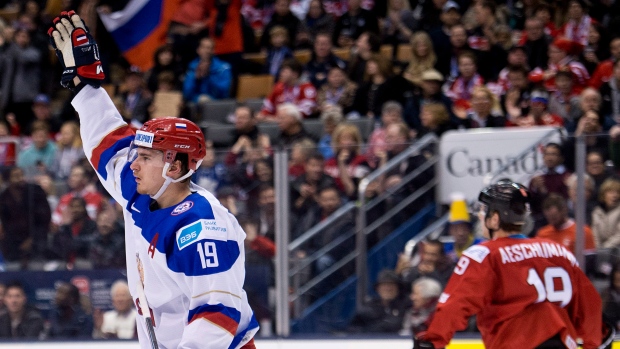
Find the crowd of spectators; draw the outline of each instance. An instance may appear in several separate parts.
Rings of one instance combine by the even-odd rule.
[[[271,74],[276,82],[258,110],[240,102],[227,120],[234,129],[229,145],[207,144],[207,155],[192,179],[215,194],[238,219],[248,233],[247,256],[272,284],[275,231],[274,150],[282,147],[290,151],[291,239],[299,236],[334,212],[343,203],[356,199],[359,182],[426,134],[442,135],[447,130],[549,126],[563,127],[570,136],[585,136],[587,151],[587,253],[591,255],[619,248],[620,183],[614,170],[620,163],[620,2],[575,0],[546,2],[541,0],[502,2],[484,0],[384,1],[362,0],[236,0],[208,2],[185,1],[173,15],[166,43],[154,53],[152,69],[141,71],[124,60],[96,14],[121,9],[128,1],[83,0],[63,1],[59,8],[50,1],[23,0],[0,2],[17,13],[13,18],[0,20],[0,137],[15,136],[17,141],[0,142],[0,164],[3,170],[0,195],[1,249],[6,270],[123,268],[123,225],[118,205],[103,192],[81,148],[78,119],[70,104],[71,96],[58,87],[60,68],[50,53],[46,32],[53,18],[60,10],[75,9],[96,34],[106,74],[105,86],[123,118],[135,128],[157,115],[161,96],[173,92],[182,97],[172,108],[178,115],[199,122],[217,122],[199,112],[208,101],[235,99],[239,74]],[[437,294],[463,250],[479,240],[470,222],[452,221],[448,229],[455,242],[448,246],[436,241],[425,242],[418,260],[401,258],[395,272],[403,302],[394,302],[393,275],[384,272],[376,291],[384,299],[373,303],[373,309],[404,305],[411,294],[412,309],[397,314],[414,332],[422,329]],[[576,193],[574,138],[568,137],[564,143],[544,147],[544,168],[528,184],[533,196],[531,234],[548,235],[573,249]],[[398,191],[391,190],[429,156],[422,152],[368,186],[369,199],[390,191],[397,200],[413,192],[433,177],[432,169]],[[605,300],[618,305],[617,252],[611,252],[607,266],[591,260],[591,275],[611,277]],[[304,253],[313,253],[355,225],[353,216],[344,216],[336,226],[310,242]],[[326,270],[352,248],[346,244],[315,262],[313,274]],[[271,316],[266,295],[250,294],[261,320]],[[320,120],[324,128],[320,137],[305,128],[305,121]],[[369,120],[373,131],[365,135],[354,121]],[[246,53],[264,52],[265,62],[244,59]],[[261,132],[261,125],[276,125],[280,133],[271,135]],[[353,326],[373,330],[362,313]],[[71,329],[51,327],[49,335]],[[310,58],[300,60],[302,49],[310,52]],[[58,317],[69,317],[66,309],[58,309]],[[105,327],[97,331],[99,337],[108,332]],[[399,330],[391,318],[389,328]]]

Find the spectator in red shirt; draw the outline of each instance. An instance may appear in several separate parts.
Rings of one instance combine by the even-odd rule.
[[[75,197],[82,197],[86,202],[86,210],[90,219],[96,219],[97,213],[102,210],[103,198],[101,194],[91,189],[88,185],[89,183],[87,174],[84,168],[80,165],[74,165],[71,171],[67,182],[70,192],[62,196],[59,201],[58,205],[52,215],[52,222],[57,227],[70,222],[70,216],[67,208],[71,200]]]
[[[613,75],[614,66],[616,62],[620,59],[620,37],[617,37],[611,40],[610,45],[611,58],[600,63],[594,72],[593,71],[592,77],[589,82],[590,86],[596,89],[599,89],[603,83],[610,81]]]
[[[294,59],[289,59],[282,64],[279,75],[279,80],[274,87],[272,91],[264,101],[262,109],[257,116],[258,121],[277,121],[276,112],[278,105],[285,103],[291,103],[297,106],[304,118],[308,118],[315,112],[317,92],[314,86],[308,82],[303,82],[300,80],[303,70],[302,65]]]

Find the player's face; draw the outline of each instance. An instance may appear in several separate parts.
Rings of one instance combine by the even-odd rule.
[[[162,172],[164,166],[163,155],[162,151],[144,148],[137,148],[137,157],[132,163],[130,167],[133,172],[137,185],[137,192],[141,194],[154,195],[156,194],[163,184],[164,180]]]

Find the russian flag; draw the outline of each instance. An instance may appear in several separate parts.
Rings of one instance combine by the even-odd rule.
[[[143,72],[153,67],[153,55],[157,48],[165,43],[166,36],[170,21],[179,5],[180,0],[130,0],[123,10],[107,14],[99,13],[101,20],[114,39],[123,54],[130,64],[139,67]]]
[[[175,123],[176,129],[182,129],[186,130],[187,129],[187,125],[183,123]]]

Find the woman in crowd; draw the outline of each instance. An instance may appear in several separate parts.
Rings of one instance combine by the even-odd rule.
[[[342,123],[336,127],[332,136],[332,147],[336,156],[325,163],[325,173],[334,178],[339,189],[344,192],[351,199],[355,198],[357,188],[359,181],[367,175],[371,170],[368,164],[366,157],[362,154],[361,149],[363,141],[360,131],[354,124]]]
[[[478,86],[473,89],[471,102],[472,108],[467,113],[465,118],[461,124],[466,128],[505,127],[506,119],[501,113],[498,98],[485,86]]]
[[[422,73],[427,70],[433,69],[436,63],[437,59],[430,36],[425,32],[420,31],[413,34],[411,38],[412,54],[411,58],[405,71],[403,74],[405,78],[417,86],[420,86],[422,81]]]
[[[592,228],[597,248],[613,248],[620,247],[620,180],[616,178],[608,178],[601,186],[599,192],[599,204],[592,213]]]

